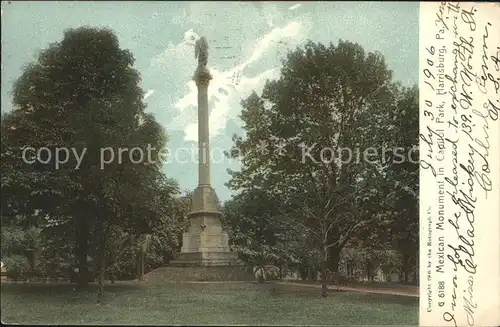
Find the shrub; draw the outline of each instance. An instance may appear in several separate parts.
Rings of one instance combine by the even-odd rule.
[[[268,280],[276,280],[280,279],[279,269],[277,266],[271,265],[263,265],[259,266],[255,266],[253,270],[254,270],[254,274],[256,279],[261,283],[262,283]]]
[[[4,259],[3,258],[4,265],[8,276],[14,280],[18,280],[30,270],[30,266],[28,261],[25,256],[17,255],[13,255]]]

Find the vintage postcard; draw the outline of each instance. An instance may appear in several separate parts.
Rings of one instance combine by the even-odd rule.
[[[171,325],[424,326],[494,326],[499,322],[499,190],[499,101],[500,7],[493,4],[393,2],[133,1],[72,2],[2,1],[1,234],[1,321],[13,324]]]

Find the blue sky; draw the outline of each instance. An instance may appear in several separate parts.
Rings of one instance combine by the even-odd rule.
[[[132,2],[71,2],[2,2],[2,77],[1,81],[2,111],[8,111],[12,107],[10,93],[13,81],[20,75],[23,65],[36,59],[36,53],[52,42],[61,40],[65,29],[83,26],[99,26],[111,28],[119,38],[121,48],[130,48],[136,59],[135,67],[141,74],[147,108],[167,130],[169,141],[168,147],[173,156],[177,151],[178,159],[165,163],[165,170],[169,176],[177,179],[183,191],[197,187],[197,165],[188,152],[196,153],[197,129],[196,88],[191,78],[198,62],[194,59],[194,49],[189,40],[191,36],[206,35],[210,45],[208,65],[214,77],[209,88],[210,134],[213,159],[211,175],[212,184],[221,200],[226,201],[232,193],[223,185],[230,179],[226,169],[239,169],[238,161],[223,159],[221,151],[231,148],[231,138],[234,133],[242,133],[238,116],[241,110],[240,101],[254,91],[261,92],[265,80],[279,77],[280,61],[288,48],[299,46],[308,39],[325,43],[342,39],[360,43],[367,51],[379,51],[384,54],[396,80],[408,85],[418,83],[418,2],[170,2],[150,1]],[[239,74],[240,79],[232,78]]]

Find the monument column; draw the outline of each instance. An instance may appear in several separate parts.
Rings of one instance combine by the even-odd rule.
[[[228,234],[223,231],[220,220],[222,214],[219,210],[219,201],[214,189],[210,186],[210,166],[209,133],[208,88],[209,82],[212,78],[207,67],[208,51],[208,46],[206,38],[202,37],[195,43],[195,56],[198,60],[198,66],[193,77],[198,89],[198,144],[199,148],[198,173],[198,186],[194,192],[191,205],[191,210],[188,216],[190,223],[188,230],[183,236],[183,243],[180,254],[177,260],[172,261],[172,265],[183,266],[220,266],[239,265],[237,254],[231,251],[228,244]]]
[[[198,178],[199,182],[198,185],[203,185],[210,186],[210,158],[209,135],[209,122],[208,99],[208,88],[209,82],[212,78],[208,70],[208,69],[204,72],[197,70],[193,79],[196,83],[198,90],[198,134],[199,156],[199,174]]]

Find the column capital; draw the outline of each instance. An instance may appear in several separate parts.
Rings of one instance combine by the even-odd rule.
[[[204,69],[197,69],[194,74],[193,79],[196,83],[197,86],[208,86],[209,82],[213,77],[211,75],[209,70],[205,67]]]

